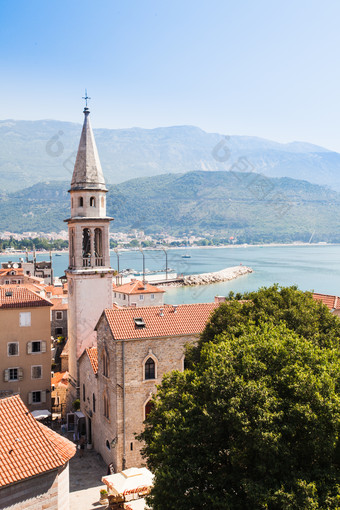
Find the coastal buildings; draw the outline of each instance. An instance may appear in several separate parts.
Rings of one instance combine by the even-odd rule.
[[[51,370],[51,345],[50,322],[50,310],[52,302],[23,286],[4,285],[0,289],[0,329],[1,333],[0,354],[0,371],[2,375],[2,381],[0,387],[0,397],[19,393],[25,405],[32,410],[50,409]]]
[[[164,304],[164,297],[165,291],[155,286],[133,278],[130,282],[119,286],[113,285],[113,302],[119,306],[132,306],[136,307],[141,306],[156,306]]]

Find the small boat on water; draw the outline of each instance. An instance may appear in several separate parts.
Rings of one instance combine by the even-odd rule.
[[[60,257],[61,255],[62,254],[56,253],[55,256]]]
[[[187,258],[191,258],[191,255],[187,254],[185,254],[181,256],[183,257],[181,258],[189,259]]]

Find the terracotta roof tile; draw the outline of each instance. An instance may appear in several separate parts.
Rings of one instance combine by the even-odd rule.
[[[190,304],[174,306],[172,305],[133,308],[129,307],[118,309],[106,309],[104,312],[114,338],[118,340],[123,339],[148,338],[169,336],[188,335],[198,334],[202,332],[214,309],[218,307],[220,303],[206,303],[202,304]],[[140,318],[145,322],[145,327],[137,327],[134,319]]]
[[[46,472],[62,466],[75,454],[76,449],[74,444],[41,424],[29,413],[19,395],[0,399],[0,487],[8,485]]]
[[[55,372],[52,378],[51,379],[51,385],[52,385],[56,386],[60,384],[65,385],[69,384],[68,383],[69,373],[68,371],[63,371],[65,372]]]
[[[322,301],[330,310],[339,309],[340,309],[340,299],[338,296],[332,295],[321,294],[317,293],[313,293],[313,299],[320,301]]]
[[[47,299],[40,296],[36,293],[24,286],[3,285],[5,286],[0,286],[0,309],[17,308],[39,307],[44,306],[52,306],[52,303]]]
[[[93,348],[88,348],[87,347],[86,352],[89,358],[94,374],[97,374],[98,370],[98,360],[97,347],[91,347]]]
[[[118,292],[131,295],[132,294],[141,294],[160,293],[164,293],[165,291],[153,285],[147,283],[143,284],[143,282],[138,280],[131,280],[131,282],[118,286],[113,285],[114,292]]]
[[[1,268],[0,271],[0,276],[5,276],[11,272],[15,273],[13,275],[19,276],[23,276],[24,275],[23,270],[22,268]]]
[[[65,301],[65,298],[56,298],[52,297],[50,298],[53,305],[52,308],[52,310],[68,310],[68,303],[63,301]]]

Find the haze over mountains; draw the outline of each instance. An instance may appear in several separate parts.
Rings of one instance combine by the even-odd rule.
[[[146,177],[169,173],[182,173],[200,170],[211,171],[227,170],[241,157],[247,158],[251,170],[272,177],[290,177],[330,187],[340,191],[340,154],[330,151],[324,148],[303,142],[283,144],[255,137],[232,136],[226,141],[224,135],[206,132],[194,126],[174,126],[148,130],[139,128],[113,130],[107,129],[95,129],[94,131],[104,173],[108,183],[114,184],[138,177]],[[0,120],[0,185],[3,191],[19,190],[39,182],[46,182],[53,180],[69,181],[80,137],[81,125],[51,120],[33,121]],[[227,159],[223,150],[217,151],[218,143],[225,142],[231,156]],[[91,121],[95,126],[95,116]]]

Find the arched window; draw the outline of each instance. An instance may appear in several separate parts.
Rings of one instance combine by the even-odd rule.
[[[145,363],[145,380],[155,379],[155,363],[154,361],[150,356]]]
[[[91,207],[95,207],[96,203],[95,202],[95,197],[91,197],[90,200],[90,205]]]
[[[83,207],[83,197],[79,197],[78,205],[79,207]]]
[[[92,397],[93,403],[93,407],[92,405],[93,409],[93,412],[97,411],[96,410],[96,398],[94,392]]]
[[[103,401],[103,405],[104,409],[103,410],[104,417],[109,418],[109,400],[106,394],[104,394]]]
[[[98,266],[102,266],[103,264],[102,240],[102,230],[99,228],[95,228],[94,235],[94,248],[96,260],[96,265]]]
[[[149,400],[145,405],[144,412],[145,418],[143,419],[146,419],[150,413],[153,407],[153,404],[151,400]]]
[[[105,377],[109,377],[109,365],[107,353],[104,350],[103,357],[103,374]]]
[[[83,401],[85,401],[86,395],[85,390],[85,386],[83,383]]]
[[[85,267],[90,266],[91,252],[91,248],[90,231],[88,228],[84,228],[86,229],[83,229],[83,244],[83,266]]]
[[[106,440],[106,446],[109,451],[110,449],[110,444],[108,440]]]

